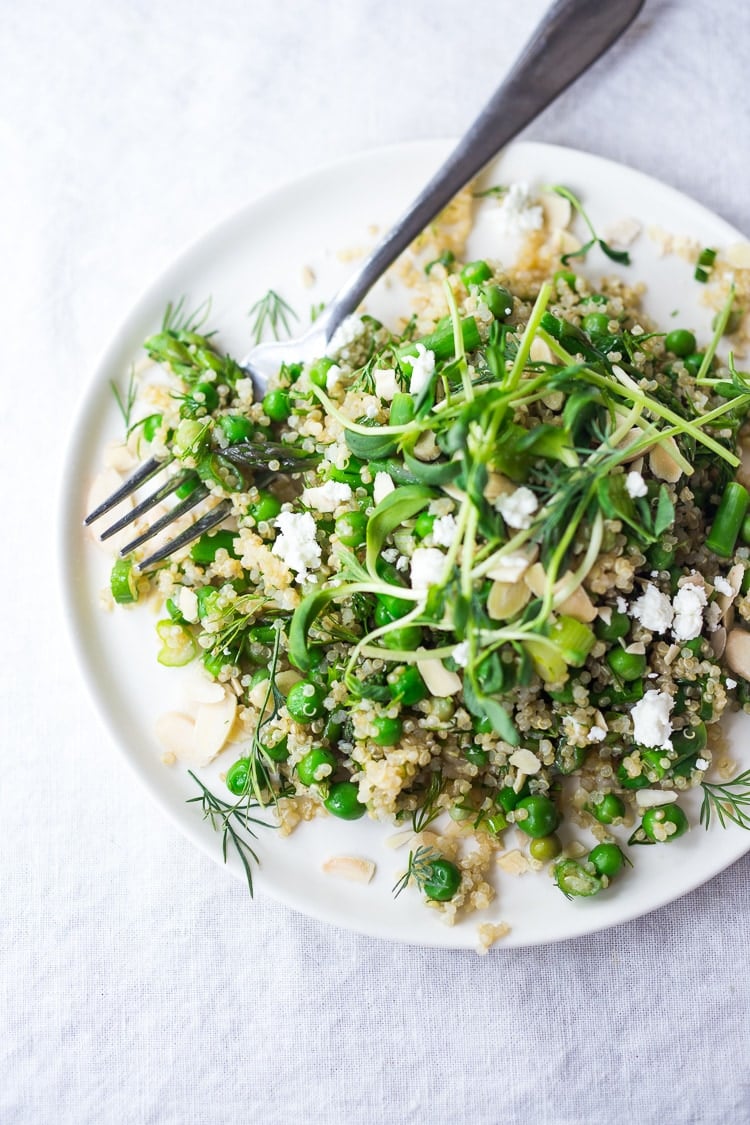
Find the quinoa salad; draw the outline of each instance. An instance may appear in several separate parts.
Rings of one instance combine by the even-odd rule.
[[[285,835],[320,815],[353,822],[365,817],[392,825],[394,850],[364,859],[356,852],[356,826],[341,825],[342,850],[330,860],[330,874],[367,884],[380,864],[393,870],[393,895],[416,894],[447,923],[491,905],[505,877],[536,870],[570,900],[606,895],[618,880],[635,879],[642,847],[678,847],[685,833],[715,822],[750,827],[750,775],[729,762],[720,720],[730,710],[750,710],[750,476],[743,442],[750,403],[750,374],[742,370],[750,289],[750,255],[693,245],[686,252],[712,311],[712,327],[699,339],[692,325],[654,325],[642,308],[645,279],[631,280],[628,226],[599,238],[577,197],[560,185],[537,193],[515,183],[485,193],[520,241],[514,263],[464,255],[476,199],[467,189],[394,268],[405,291],[403,317],[389,325],[362,311],[343,323],[319,358],[280,366],[262,396],[210,327],[210,310],[171,305],[119,400],[126,422],[126,438],[107,452],[108,472],[92,492],[91,508],[146,457],[163,461],[171,484],[155,508],[119,535],[105,605],[121,613],[157,608],[155,659],[192,677],[193,713],[164,713],[155,728],[165,764],[190,768],[196,807],[238,854],[251,887],[266,825]],[[176,501],[186,505],[179,531],[222,502],[224,522],[152,566],[146,562],[158,539],[126,547]],[[252,310],[258,335],[289,336],[293,311],[271,290]],[[209,786],[199,772],[220,754],[222,782]],[[700,788],[700,816],[688,815],[682,798]],[[591,234],[583,245],[568,229],[574,219]],[[488,945],[505,929],[486,924]]]

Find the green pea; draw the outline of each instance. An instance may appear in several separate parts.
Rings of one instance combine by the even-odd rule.
[[[345,820],[355,820],[361,818],[366,813],[366,806],[359,801],[357,785],[349,781],[343,781],[331,785],[327,798],[323,802],[327,810],[335,816]]]
[[[219,395],[213,383],[199,382],[194,387],[191,394],[185,397],[180,408],[180,415],[184,418],[193,418],[200,414],[210,413],[217,408],[219,401]]]
[[[288,739],[284,735],[279,741],[271,745],[265,744],[262,745],[263,750],[268,757],[273,761],[279,763],[286,761],[289,755],[288,746]]]
[[[472,285],[478,285],[489,279],[492,275],[492,271],[487,262],[482,260],[477,260],[466,264],[460,271],[460,276],[467,289]]]
[[[326,388],[328,370],[334,366],[334,361],[326,356],[313,362],[310,366],[308,372],[310,382],[314,385],[324,389]]]
[[[641,679],[645,674],[647,663],[645,654],[631,653],[620,647],[611,650],[607,655],[607,662],[614,673],[622,680],[626,682]]]
[[[689,828],[688,818],[682,809],[676,804],[667,804],[649,809],[644,813],[641,826],[646,836],[653,842],[671,842],[684,834]]]
[[[671,762],[667,755],[666,751],[657,749],[645,749],[641,751],[641,759],[645,768],[645,772],[650,782],[661,780],[667,773],[670,768]]]
[[[677,356],[683,358],[695,353],[696,349],[696,340],[695,336],[691,331],[683,329],[676,329],[666,335],[665,342],[665,346],[668,351]]]
[[[269,522],[281,513],[281,503],[275,495],[269,491],[262,489],[258,489],[258,500],[249,506],[248,510],[248,514],[252,516],[256,523]]]
[[[226,787],[236,796],[242,796],[252,788],[252,779],[251,775],[252,763],[250,757],[244,757],[237,760],[229,769],[226,776]],[[267,789],[269,785],[268,775],[260,762],[255,762],[255,778],[260,789]]]
[[[686,356],[683,361],[686,369],[693,377],[697,377],[703,362],[705,356],[701,353],[694,353]]]
[[[483,286],[481,290],[481,297],[488,308],[495,318],[502,321],[512,314],[513,310],[513,296],[506,288],[499,286]]]
[[[542,862],[547,862],[555,858],[560,854],[562,847],[560,840],[555,834],[532,839],[529,848],[530,855],[535,859]]]
[[[515,813],[523,809],[527,814],[525,818],[516,820],[516,826],[526,834],[533,838],[538,838],[551,835],[559,825],[560,817],[557,808],[549,798],[541,794],[535,794],[520,800],[516,806]]]
[[[677,752],[679,758],[698,754],[705,749],[707,742],[707,730],[704,721],[694,726],[673,731],[671,738],[673,750]]]
[[[555,881],[560,890],[569,898],[574,897],[590,897],[600,892],[604,888],[600,877],[593,874],[576,861],[571,859],[566,859],[559,862],[555,865],[554,872]]]
[[[367,517],[361,511],[345,512],[335,520],[335,532],[340,541],[346,546],[355,548],[364,545],[366,538]]]
[[[331,777],[337,766],[337,759],[330,750],[323,748],[315,748],[307,753],[300,761],[296,768],[299,779],[305,786],[312,786]]]
[[[162,423],[163,415],[159,413],[155,413],[145,418],[142,425],[142,432],[146,441],[151,442]]]
[[[514,810],[521,799],[522,794],[515,791],[513,787],[509,786],[504,786],[499,789],[495,797],[495,801],[506,813]]]
[[[388,689],[391,696],[394,700],[400,702],[405,706],[411,706],[426,698],[428,691],[423,679],[415,665],[408,665],[390,677],[388,683]]]
[[[650,783],[644,771],[634,777],[629,774],[622,762],[617,769],[617,779],[621,787],[625,789],[630,790],[648,787]]]
[[[383,645],[391,650],[407,652],[415,650],[419,647],[422,637],[422,629],[418,626],[406,626],[392,630],[388,633],[383,635],[381,639]]]
[[[600,640],[613,641],[623,638],[628,634],[631,623],[627,615],[613,609],[609,622],[605,622],[604,618],[597,618],[594,627],[595,634]]]
[[[179,485],[174,494],[177,499],[185,499],[194,492],[201,482],[197,475],[190,475]]]
[[[289,691],[286,701],[286,706],[290,716],[297,722],[301,724],[309,724],[324,713],[324,707],[325,691],[321,686],[310,681],[303,679],[294,684]]]
[[[226,550],[230,556],[236,557],[233,547],[234,541],[237,536],[235,531],[222,530],[212,534],[208,533],[202,536],[192,545],[190,553],[192,560],[201,565],[207,565],[215,561],[216,555],[220,549]]]
[[[217,608],[216,604],[219,596],[219,592],[215,587],[209,586],[198,587],[195,591],[198,605],[198,615],[200,620],[203,620],[215,613]]]
[[[612,878],[621,870],[625,862],[624,854],[616,844],[604,842],[594,847],[588,856],[588,861],[593,864],[599,874]]]
[[[417,518],[414,525],[414,533],[417,538],[423,539],[430,535],[436,518],[436,516],[426,512],[422,512]]]
[[[288,419],[291,413],[291,408],[288,390],[277,388],[270,391],[264,396],[262,404],[263,412],[271,421],[278,422],[282,422]]]
[[[431,861],[428,867],[428,873],[422,884],[422,888],[427,898],[437,901],[447,901],[453,898],[458,891],[461,881],[461,874],[457,866],[450,861],[442,858]]]
[[[469,763],[479,768],[486,766],[489,761],[489,754],[487,750],[477,746],[469,746],[463,750],[464,756]]]
[[[575,290],[577,277],[574,272],[567,270],[557,270],[553,276],[553,282],[559,290],[561,285],[567,285],[571,290]]]
[[[380,612],[382,620],[382,624],[393,622],[406,614],[413,608],[414,604],[408,600],[391,595],[378,595],[376,609],[380,608]]]
[[[224,434],[230,444],[236,444],[248,439],[253,432],[253,423],[247,418],[240,415],[224,415],[218,419],[218,423]]]
[[[590,810],[594,816],[600,823],[608,825],[625,816],[626,808],[625,804],[620,797],[613,793],[608,793],[603,796],[601,800],[592,806]]]
[[[393,718],[386,715],[376,715],[372,722],[374,732],[372,736],[372,740],[376,745],[385,746],[393,746],[397,744],[402,736],[403,728],[403,724],[400,718]]]
[[[609,323],[609,318],[605,313],[589,313],[583,318],[582,325],[583,329],[591,336],[600,336],[608,333]]]

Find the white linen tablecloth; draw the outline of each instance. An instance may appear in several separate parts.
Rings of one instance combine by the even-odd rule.
[[[100,351],[140,291],[192,238],[263,190],[336,158],[388,142],[459,134],[497,84],[545,7],[545,2],[413,0],[179,2],[39,0],[34,5],[3,4],[0,78],[2,401],[5,548],[2,553],[2,722],[0,954],[0,1124],[8,1125],[188,1125],[199,1122],[333,1125],[422,1121],[443,1125],[575,1125],[598,1122],[741,1123],[750,1121],[748,1046],[750,998],[750,860],[744,859],[700,890],[638,921],[588,938],[528,951],[494,949],[487,957],[396,946],[330,928],[247,891],[186,843],[150,803],[93,715],[63,630],[53,532],[55,494],[74,411]],[[682,188],[750,234],[749,16],[742,0],[652,0],[630,34],[526,133],[622,160]]]

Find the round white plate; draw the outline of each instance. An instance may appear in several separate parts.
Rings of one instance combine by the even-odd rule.
[[[306,320],[311,304],[329,298],[353,268],[348,251],[371,248],[377,234],[396,220],[448,152],[447,142],[423,142],[367,153],[313,174],[246,207],[195,243],[147,291],[117,333],[95,373],[71,443],[63,517],[64,586],[80,660],[96,702],[114,738],[154,799],[188,837],[221,865],[221,839],[185,799],[197,793],[183,766],[165,767],[152,729],[157,715],[180,705],[184,687],[180,674],[156,664],[157,641],[150,610],[103,612],[99,594],[107,585],[111,561],[80,528],[90,482],[99,469],[106,442],[123,434],[109,381],[123,385],[144,338],[159,327],[166,304],[183,296],[193,309],[211,296],[210,323],[225,350],[241,358],[250,346],[249,308],[271,286]],[[319,818],[284,840],[272,830],[259,830],[256,887],[290,906],[325,921],[374,936],[443,947],[474,947],[478,922],[506,920],[512,929],[502,944],[520,946],[571,938],[639,916],[693,889],[741,856],[750,847],[750,835],[737,828],[692,831],[671,845],[633,849],[635,867],[594,900],[567,901],[544,873],[517,878],[497,872],[497,896],[490,910],[447,928],[412,888],[393,901],[391,889],[405,863],[405,854],[384,846],[393,826]],[[636,171],[596,157],[550,145],[523,143],[508,148],[482,178],[485,185],[525,180],[533,186],[564,183],[581,197],[598,231],[621,218],[635,217],[645,230],[631,247],[632,267],[617,266],[594,250],[583,268],[590,276],[618,272],[647,283],[646,309],[662,326],[691,326],[704,343],[710,334],[710,312],[700,304],[701,286],[692,280],[692,266],[677,256],[660,257],[645,228],[654,225],[714,247],[741,240],[739,233],[692,200]],[[340,881],[320,870],[327,857],[344,854],[373,858],[378,868],[373,883],[363,886]],[[493,227],[488,213],[478,224],[470,245],[471,256],[494,256]],[[381,283],[368,300],[369,309],[388,318],[392,292]],[[234,760],[230,750],[203,774],[217,794],[226,792],[217,775]],[[305,286],[304,267],[313,270],[315,286]],[[699,799],[693,793],[689,803],[694,825]],[[741,717],[730,722],[730,733],[750,720]],[[741,762],[742,746],[735,736],[736,757]],[[230,860],[230,871],[241,876],[239,864]]]

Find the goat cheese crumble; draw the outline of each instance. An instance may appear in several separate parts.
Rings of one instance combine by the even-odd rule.
[[[432,537],[433,541],[436,546],[450,547],[454,541],[456,537],[458,529],[457,521],[453,515],[446,515],[436,519],[432,528]]]
[[[673,706],[673,701],[669,693],[652,690],[646,692],[642,699],[637,702],[631,710],[634,732],[634,741],[645,747],[672,749],[671,735],[672,729],[670,717]]]
[[[647,495],[647,485],[641,473],[634,470],[628,473],[625,482],[626,491],[631,498],[639,498]]]
[[[673,633],[677,640],[687,641],[700,636],[703,626],[703,610],[707,603],[707,597],[704,587],[691,583],[687,583],[680,588],[673,601],[674,614]]]
[[[507,525],[513,528],[523,530],[528,529],[531,525],[534,513],[538,510],[538,501],[536,495],[528,487],[522,486],[511,493],[499,496],[495,501],[495,507],[500,513]]]
[[[452,656],[455,663],[460,667],[465,667],[467,666],[470,654],[470,647],[468,641],[463,641],[453,649]]]
[[[429,587],[441,581],[445,565],[445,556],[442,551],[434,547],[419,547],[413,553],[411,559],[411,588],[416,591],[427,591]]]
[[[392,401],[400,389],[395,370],[388,368],[374,368],[373,375],[375,390],[380,398],[386,401]]]
[[[335,331],[328,345],[328,352],[333,355],[343,350],[362,336],[365,330],[365,326],[360,316],[353,314],[346,318]]]
[[[352,488],[347,484],[328,479],[322,486],[305,488],[302,494],[303,503],[321,513],[333,513],[339,505],[351,499],[352,495]]]
[[[544,221],[544,214],[541,205],[531,203],[531,195],[529,186],[526,182],[521,181],[510,184],[503,198],[497,214],[501,229],[508,234],[520,234],[541,229]]]
[[[435,354],[420,343],[416,343],[417,355],[404,357],[403,363],[409,363],[411,367],[411,374],[409,386],[410,393],[414,395],[420,394],[430,383],[435,369]]]
[[[642,595],[631,605],[630,616],[640,622],[644,627],[652,632],[663,633],[669,629],[674,619],[674,612],[670,598],[652,585],[647,585]]]
[[[311,513],[281,512],[273,522],[280,532],[273,545],[272,552],[280,558],[290,570],[294,571],[299,582],[303,582],[309,572],[318,568],[321,560],[321,549],[316,540],[316,525]]]

